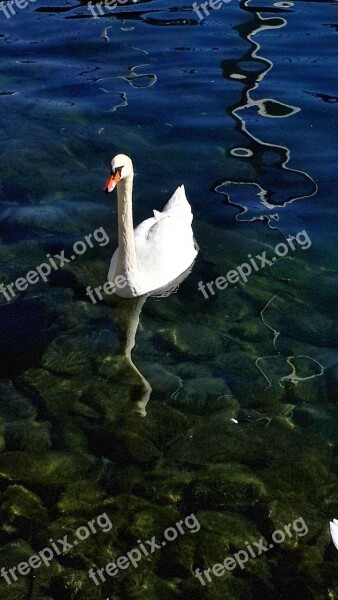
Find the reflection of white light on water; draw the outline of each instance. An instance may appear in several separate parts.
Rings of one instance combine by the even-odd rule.
[[[294,6],[294,3],[292,2],[275,2],[274,5],[275,7],[282,8],[286,8]]]
[[[288,117],[295,114],[301,110],[299,107],[295,107],[272,99],[273,98],[265,98],[256,102],[252,101],[251,104],[253,106],[255,105],[259,107],[259,114],[264,117],[275,118],[283,118]]]
[[[244,79],[248,78],[244,75],[238,73],[234,73],[230,75],[230,78],[235,79]]]
[[[230,153],[231,155],[239,157],[249,157],[253,155],[253,153],[250,149],[246,148],[235,148],[230,151]]]

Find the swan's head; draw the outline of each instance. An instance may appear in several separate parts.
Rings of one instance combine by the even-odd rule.
[[[104,188],[104,192],[112,192],[116,186],[118,182],[127,177],[133,175],[133,165],[131,159],[127,156],[123,154],[118,154],[112,159],[111,164],[111,169],[109,178]]]

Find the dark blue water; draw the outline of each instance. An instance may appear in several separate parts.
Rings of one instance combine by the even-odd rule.
[[[338,598],[337,559],[328,528],[329,520],[338,516],[337,441],[337,266],[335,233],[337,217],[337,89],[336,78],[338,11],[336,2],[239,2],[232,0],[200,22],[189,3],[156,0],[124,6],[95,20],[82,2],[37,1],[8,19],[0,12],[1,80],[0,282],[6,286],[46,260],[46,253],[71,255],[73,243],[103,226],[110,244],[95,246],[48,278],[17,293],[11,302],[0,294],[1,453],[0,464],[2,500],[0,566],[13,567],[66,533],[72,538],[77,528],[106,510],[115,524],[110,532],[94,535],[66,554],[9,584],[0,577],[0,598],[45,600],[160,599],[331,599]],[[108,297],[94,305],[84,291],[102,284],[117,243],[116,197],[102,193],[111,157],[123,151],[134,161],[134,219],[136,224],[161,209],[174,190],[184,182],[194,215],[193,229],[200,251],[191,273],[174,294],[141,302]],[[150,539],[193,512],[202,526],[197,534],[181,537],[143,562],[96,587],[88,575],[88,568],[101,568],[135,546],[138,539]],[[262,538],[268,543],[274,531],[299,518],[306,522],[308,533],[287,538],[283,543],[203,587],[194,575],[195,568],[207,569]],[[264,252],[271,258],[276,245],[303,231],[303,244],[248,277],[205,297],[198,288]],[[130,346],[137,336],[131,360]]]

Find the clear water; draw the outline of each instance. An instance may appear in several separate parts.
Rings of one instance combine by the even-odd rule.
[[[9,19],[0,13],[1,81],[0,282],[8,284],[43,262],[47,253],[71,255],[73,243],[103,225],[111,241],[105,246],[96,246],[42,282],[17,295],[9,304],[1,294],[0,320],[1,398],[1,564],[9,569],[67,533],[72,540],[76,529],[106,510],[114,524],[110,532],[97,533],[51,563],[8,585],[1,577],[0,598],[45,600],[96,599],[325,599],[338,597],[337,556],[327,527],[330,519],[338,516],[337,441],[337,263],[334,234],[337,217],[337,86],[337,4],[333,2],[230,2],[200,22],[188,3],[157,0],[127,6],[94,20],[83,2],[38,1]],[[116,197],[102,193],[110,158],[120,151],[132,156],[135,165],[134,216],[136,224],[161,208],[178,185],[184,183],[194,214],[194,233],[201,250],[193,269],[175,294],[143,301],[124,301],[110,296],[94,306],[85,294],[86,285],[101,286],[117,241]],[[138,564],[97,586],[88,577],[88,568],[101,568],[136,545],[138,539],[150,539],[193,512],[202,526],[198,534],[182,536]],[[299,517],[306,522],[309,534],[292,538],[203,587],[194,575],[195,568],[206,569],[245,548],[245,541],[271,540],[271,534]],[[205,299],[198,288],[264,251],[273,257],[275,245],[305,229],[312,243],[307,250],[301,247],[249,277]],[[131,360],[129,351],[132,337],[137,336]]]

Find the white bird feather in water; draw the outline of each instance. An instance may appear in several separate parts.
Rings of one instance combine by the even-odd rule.
[[[337,550],[338,550],[338,520],[336,519],[332,519],[334,520],[330,522],[330,531],[332,539],[332,540]]]

